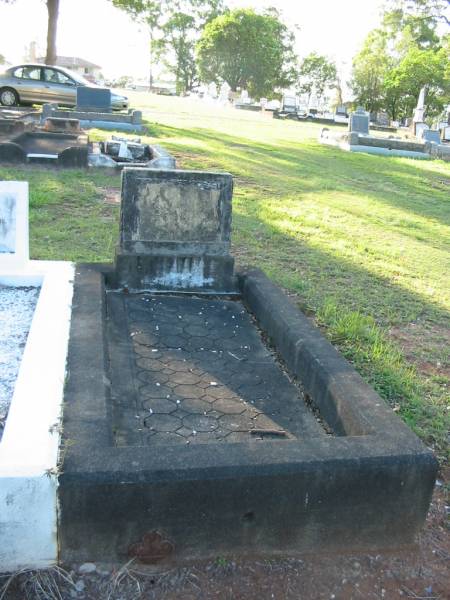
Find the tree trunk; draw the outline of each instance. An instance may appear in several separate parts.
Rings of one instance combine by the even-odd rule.
[[[152,92],[153,84],[153,28],[150,28],[149,35],[149,91]]]
[[[57,57],[56,48],[57,24],[58,20],[59,4],[59,0],[47,0],[48,18],[47,47],[47,51],[46,55],[45,64],[50,65],[55,65]]]

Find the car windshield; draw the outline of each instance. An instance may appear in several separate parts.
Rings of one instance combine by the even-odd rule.
[[[66,74],[78,83],[78,84],[86,86],[95,87],[95,86],[96,85],[89,81],[79,74],[68,69],[61,69],[62,72]]]

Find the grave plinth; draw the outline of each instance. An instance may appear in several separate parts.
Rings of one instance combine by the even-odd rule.
[[[116,284],[132,289],[176,291],[205,291],[217,293],[232,293],[235,288],[233,272],[234,260],[229,253],[230,241],[232,191],[232,178],[230,174],[132,168],[124,170],[122,177],[122,197],[120,227],[120,240],[116,255]]]

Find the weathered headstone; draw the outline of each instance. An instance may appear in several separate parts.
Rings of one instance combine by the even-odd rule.
[[[422,139],[425,141],[429,142],[433,142],[439,144],[441,143],[440,132],[437,130],[433,130],[429,129],[427,130],[423,130],[422,133]]]
[[[29,257],[28,220],[28,183],[24,182],[4,181],[0,181],[0,270],[23,266],[28,261]]]
[[[107,88],[100,88],[84,86],[79,86],[77,89],[77,110],[84,111],[111,112],[111,90]]]
[[[232,201],[232,176],[228,174],[193,171],[178,171],[130,168],[123,170],[120,231],[120,242],[116,254],[116,272],[118,284],[132,289],[142,289],[229,292],[234,290],[233,259],[229,254]]]
[[[369,114],[362,108],[359,106],[355,112],[351,113],[349,121],[349,132],[361,134],[369,134]]]

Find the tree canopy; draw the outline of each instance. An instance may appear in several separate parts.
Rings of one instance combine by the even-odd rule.
[[[123,10],[136,20],[144,24],[148,29],[150,37],[149,59],[150,67],[150,87],[152,83],[152,65],[155,59],[161,60],[164,65],[176,78],[177,91],[182,92],[190,90],[196,80],[197,69],[195,59],[195,45],[205,24],[222,12],[223,8],[222,0],[111,0],[114,6]]]
[[[387,3],[381,27],[369,33],[361,50],[355,57],[353,63],[352,85],[356,102],[363,105],[371,112],[384,108],[394,120],[412,115],[421,88],[427,85],[426,112],[430,117],[437,115],[450,100],[449,66],[450,62],[449,47],[450,34],[440,35],[440,24],[448,22],[447,14],[450,6],[450,0],[391,0]]]
[[[293,35],[281,21],[278,14],[272,10],[261,15],[250,9],[238,9],[220,16],[208,23],[205,27],[197,47],[197,59],[200,77],[206,83],[214,82],[218,84],[226,81],[234,92],[239,88],[248,90],[253,97],[273,95],[275,88],[288,86],[295,78],[295,57],[293,49]]]
[[[300,65],[298,76],[297,89],[300,94],[306,94],[308,97],[308,104],[312,93],[314,92],[319,100],[322,98],[326,88],[330,88],[335,87],[337,80],[337,72],[336,65],[325,57],[313,52],[304,58]]]

